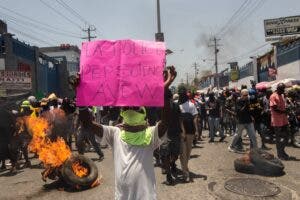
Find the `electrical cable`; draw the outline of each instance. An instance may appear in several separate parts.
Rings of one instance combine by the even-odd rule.
[[[247,4],[251,1],[249,0],[245,0],[243,3],[235,12],[227,22],[220,30],[216,35],[220,35],[220,33],[222,33],[226,28],[230,26],[230,25],[235,19],[249,4]]]
[[[255,1],[252,5],[252,7],[241,16],[240,16],[238,20],[224,31],[221,35],[221,37],[223,37],[231,30],[237,27],[242,23],[245,22],[246,19],[256,11],[258,10],[257,8],[263,4],[264,2],[265,4],[265,0],[257,0],[259,1]]]
[[[9,29],[10,29],[15,32],[17,32],[22,35],[28,38],[32,39],[41,43],[42,43],[46,44],[50,46],[54,46],[53,44],[49,43],[48,42],[38,38],[27,33],[25,33],[15,28],[10,27]]]
[[[55,1],[64,7],[64,8],[76,17],[86,24],[91,24],[85,19],[76,11],[62,0],[57,0]]]
[[[58,44],[60,43],[60,42],[54,39],[49,37],[48,35],[40,33],[36,31],[31,29],[27,26],[23,24],[19,23],[9,19],[6,19],[11,22],[9,23],[12,23],[18,26],[25,27],[22,29],[26,29],[33,33],[37,35],[43,36],[43,38],[48,38],[52,40],[52,42],[54,42]]]
[[[266,46],[270,44],[267,43],[265,44],[264,44],[252,50],[242,54],[238,56],[233,57],[229,59],[226,61],[220,62],[220,64],[226,64],[231,61],[239,59],[247,57],[251,54],[255,53],[256,52]]]
[[[48,33],[52,33],[53,34],[66,36],[76,38],[81,38],[81,37],[68,34],[61,32],[56,31],[49,28],[43,27],[35,24],[31,22],[26,21],[18,19],[10,15],[5,14],[1,12],[0,11],[1,15],[8,17],[6,18],[8,19],[9,17],[12,21],[13,20],[17,22],[20,22],[24,24],[26,24],[32,27],[33,28],[35,28],[39,30],[43,30]]]
[[[44,22],[39,21],[37,20],[24,15],[10,9],[1,5],[0,4],[0,9],[2,9],[6,11],[8,11],[19,16],[23,18],[25,18],[30,21],[34,23],[39,24],[39,25],[47,28],[47,29],[51,29],[50,28],[56,32],[60,33],[57,30],[61,31],[68,36],[76,37],[77,33],[67,31],[51,25]]]
[[[62,17],[71,23],[76,26],[81,30],[82,30],[82,27],[78,24],[73,21],[64,15],[56,9],[55,8],[51,6],[43,0],[41,0],[39,1],[45,5],[45,6],[49,8]]]

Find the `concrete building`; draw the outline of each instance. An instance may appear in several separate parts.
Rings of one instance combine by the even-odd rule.
[[[67,68],[69,75],[75,75],[78,71],[79,73],[79,67],[80,51],[78,47],[76,46],[71,45],[67,44],[63,44],[60,46],[48,47],[44,47],[40,48],[40,52],[44,53],[45,54],[50,57],[55,58],[59,60],[63,60],[65,59],[67,63]]]
[[[239,88],[243,85],[247,85],[248,88],[251,87],[251,81],[254,81],[254,68],[253,61],[250,62],[246,64],[241,67],[237,67],[237,69],[230,69],[237,72],[237,77],[231,77],[229,83],[229,88]]]
[[[208,89],[210,87],[215,88],[213,87],[217,87],[217,78],[216,73],[201,77],[199,87],[200,90]],[[229,73],[225,72],[225,69],[223,72],[219,73],[219,84],[220,88],[222,88],[228,86],[229,82]]]
[[[35,82],[36,76],[36,63],[38,52],[37,48],[29,45],[14,38],[12,34],[7,32],[7,24],[0,20],[0,42],[1,46],[0,51],[0,91],[1,89],[0,95],[3,96],[14,94],[14,95],[22,93],[32,93],[36,88]]]
[[[7,24],[0,20],[0,42],[1,46],[0,51],[0,96],[4,97],[13,95],[26,93],[41,96],[47,95],[50,93],[54,92],[61,96],[73,96],[69,88],[67,80],[69,75],[67,69],[67,64],[66,59],[59,60],[48,56],[40,52],[38,47],[32,46],[16,39],[13,34],[7,32]]]
[[[300,38],[293,40],[275,44],[276,48],[277,72],[277,79],[280,80],[288,78],[291,78],[300,79]]]

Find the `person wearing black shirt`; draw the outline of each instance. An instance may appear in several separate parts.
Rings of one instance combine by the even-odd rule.
[[[252,145],[252,148],[257,148],[257,143],[256,139],[254,126],[252,117],[250,111],[250,104],[248,96],[248,90],[244,88],[241,92],[241,97],[237,102],[237,117],[238,121],[237,132],[234,136],[231,145],[228,147],[229,151],[233,152],[237,151],[236,146],[237,143],[242,134],[242,130],[246,129]]]
[[[265,144],[265,137],[262,130],[262,125],[261,125],[263,113],[263,103],[261,99],[259,99],[256,91],[252,89],[251,88],[249,92],[250,96],[250,112],[254,120],[254,125],[255,129],[259,134],[261,138],[262,145],[261,146],[262,149],[269,150]]]
[[[164,140],[163,144],[160,147],[160,154],[162,162],[162,168],[164,172],[166,175],[166,182],[164,182],[168,185],[174,185],[174,180],[172,176],[173,175],[176,179],[178,170],[175,163],[179,156],[181,152],[180,150],[181,140],[181,130],[179,118],[180,118],[180,109],[178,103],[173,102],[175,101],[170,100],[170,115],[168,128],[167,132],[167,136]]]
[[[220,142],[222,142],[223,141],[225,137],[223,132],[220,128],[220,118],[222,117],[222,113],[221,109],[220,102],[219,100],[215,98],[214,93],[210,93],[209,96],[208,104],[209,116],[208,120],[209,124],[209,135],[210,139],[209,142],[214,142],[214,137],[217,131],[221,132],[220,133]]]

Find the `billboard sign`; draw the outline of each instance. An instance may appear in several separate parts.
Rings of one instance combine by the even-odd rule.
[[[31,80],[31,73],[27,71],[16,71],[0,70],[0,89],[20,90],[30,90],[32,89]]]
[[[282,36],[287,35],[291,35],[300,34],[300,16],[289,16],[291,17],[287,17],[272,19],[268,19],[264,20],[265,36],[266,37]]]

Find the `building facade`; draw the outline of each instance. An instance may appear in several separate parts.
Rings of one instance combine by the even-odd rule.
[[[283,79],[290,78],[300,79],[300,37],[299,39],[293,40],[292,41],[275,44],[277,53],[276,55],[277,63],[277,79],[279,80]]]
[[[22,42],[15,38],[13,34],[8,33],[6,24],[0,20],[0,42],[1,46],[0,51],[0,96],[8,96],[26,93],[41,96],[45,96],[50,93],[54,92],[60,96],[71,96],[67,81],[68,77],[67,66],[66,60],[59,61],[46,55],[39,51],[39,48]]]
[[[50,57],[61,59],[63,59],[64,56],[67,63],[67,68],[69,75],[75,75],[79,70],[80,51],[78,47],[76,46],[71,45],[67,44],[61,44],[63,45],[52,47],[44,47],[40,48],[40,51]]]

